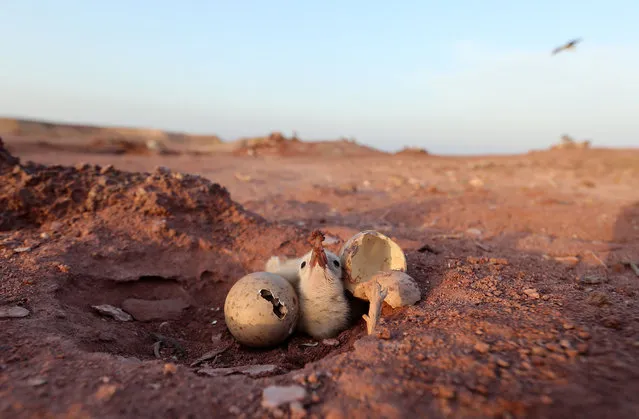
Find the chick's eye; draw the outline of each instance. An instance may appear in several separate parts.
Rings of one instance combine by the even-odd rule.
[[[306,261],[304,261],[301,263],[301,267],[302,269],[305,268],[306,264]]]
[[[335,260],[333,262],[334,266],[339,268],[340,266],[340,265],[339,261]]]

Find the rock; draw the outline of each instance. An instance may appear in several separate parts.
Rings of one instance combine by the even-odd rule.
[[[177,371],[177,366],[173,363],[165,363],[163,369],[163,374],[166,375],[172,375],[176,373]]]
[[[605,281],[605,278],[601,276],[595,275],[584,275],[579,279],[582,283],[590,285],[599,284]]]
[[[307,393],[304,387],[297,385],[283,386],[271,385],[263,390],[261,406],[265,408],[270,409],[275,409],[282,405],[303,401],[307,397]]]
[[[391,339],[392,335],[390,331],[387,327],[382,327],[378,326],[375,332],[376,337],[380,339],[388,340]]]
[[[134,298],[125,300],[122,304],[123,309],[132,315],[137,321],[168,320],[174,320],[180,317],[183,310],[189,307],[190,305],[181,299],[149,300],[135,299]]]
[[[468,181],[469,185],[476,188],[480,188],[484,186],[484,182],[480,179],[478,178],[474,178]]]
[[[0,308],[0,318],[20,318],[28,316],[31,312],[29,310],[23,307],[17,306],[5,306]]]
[[[532,288],[527,288],[529,289],[524,289],[523,292],[525,294],[530,298],[533,299],[539,299],[540,297],[540,295],[536,289]]]
[[[486,343],[483,342],[479,342],[475,344],[474,349],[478,352],[483,354],[487,353],[490,349],[490,345]]]
[[[124,322],[133,320],[132,316],[125,312],[121,309],[110,305],[105,304],[103,305],[92,306],[95,310],[102,314],[110,316],[116,320]]]
[[[113,384],[104,384],[99,387],[94,396],[98,400],[103,401],[109,401],[118,389],[118,386]]]
[[[498,365],[503,368],[508,368],[510,365],[511,364],[507,361],[500,358],[498,359],[497,360],[497,365]]]
[[[34,377],[27,380],[27,385],[31,386],[32,387],[38,387],[43,385],[47,383],[47,381],[45,378],[41,377]]]
[[[206,367],[198,370],[197,372],[201,374],[213,377],[225,376],[235,374],[239,374],[246,375],[253,378],[257,378],[262,376],[279,372],[279,368],[277,365],[269,364],[262,365],[251,365],[235,367],[213,368]]]
[[[589,304],[600,307],[610,304],[610,301],[606,293],[595,291],[594,291],[586,299]]]
[[[447,399],[452,399],[455,395],[455,389],[452,387],[444,385],[439,385],[433,389],[433,395],[440,398]]]
[[[338,346],[340,342],[336,339],[324,339],[323,341],[322,339],[322,344],[328,346]]]

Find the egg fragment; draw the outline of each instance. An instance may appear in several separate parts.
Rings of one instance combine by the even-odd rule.
[[[357,284],[368,281],[377,273],[381,271],[398,271],[405,272],[407,268],[406,258],[400,246],[388,237],[374,230],[366,230],[356,234],[347,241],[343,246],[340,252],[340,257],[345,275],[345,287],[353,294]]]
[[[412,305],[418,302],[422,296],[420,290],[414,279],[406,273],[401,271],[392,270],[375,273],[368,282],[359,283],[354,287],[353,295],[357,298],[368,300],[370,293],[370,285],[378,282],[382,289],[386,289],[387,293],[383,301],[394,308]]]
[[[265,347],[278,345],[288,338],[296,328],[299,317],[299,301],[295,289],[286,279],[273,273],[265,272],[254,272],[243,277],[237,281],[229,291],[225,300],[224,311],[226,325],[234,338],[244,345],[252,347]]]

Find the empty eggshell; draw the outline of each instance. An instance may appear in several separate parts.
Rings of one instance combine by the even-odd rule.
[[[370,285],[377,281],[380,285],[382,289],[386,288],[388,292],[384,300],[388,304],[394,308],[412,305],[419,301],[421,297],[421,292],[415,280],[405,272],[393,270],[391,271],[378,272],[372,276],[370,280],[364,283],[357,284],[354,289],[353,295],[357,298],[368,300],[367,292]]]
[[[381,271],[389,271],[393,270],[405,272],[407,268],[406,259],[404,253],[398,244],[383,234],[373,230],[367,230],[359,233],[350,238],[344,245],[340,252],[340,257],[345,275],[345,287],[353,294],[356,284],[368,281],[372,276]]]
[[[242,344],[253,347],[265,347],[278,345],[290,336],[296,328],[299,316],[299,301],[296,292],[291,284],[284,278],[273,273],[263,272],[256,272],[247,275],[238,280],[230,290],[225,300],[224,313],[227,326],[232,335]]]

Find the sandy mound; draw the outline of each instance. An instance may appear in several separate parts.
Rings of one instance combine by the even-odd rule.
[[[302,141],[296,137],[288,138],[279,132],[274,132],[266,137],[260,137],[240,139],[233,143],[233,155],[264,156],[302,156],[311,157],[326,156],[345,157],[382,155],[386,153],[358,144],[354,141],[345,139],[334,141]]]

